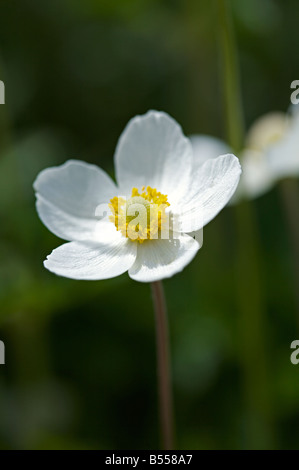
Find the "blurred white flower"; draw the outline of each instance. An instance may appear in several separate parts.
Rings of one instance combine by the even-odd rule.
[[[289,114],[277,112],[270,113],[260,118],[253,124],[248,133],[246,138],[245,147],[239,156],[242,163],[242,174],[239,186],[231,202],[236,202],[243,198],[251,199],[260,196],[272,188],[278,181],[287,177],[295,177],[299,176],[299,113],[294,106]],[[231,148],[224,142],[218,139],[204,135],[195,135],[190,138],[194,150],[194,154],[196,161],[201,162],[208,158],[214,158],[220,148],[225,148],[228,153],[232,152]]]
[[[227,204],[237,187],[241,171],[238,159],[233,154],[226,154],[202,163],[194,162],[192,147],[189,140],[184,136],[180,127],[173,119],[163,112],[150,111],[143,116],[138,116],[130,121],[119,139],[115,155],[115,162],[117,186],[104,171],[93,165],[71,159],[62,166],[46,169],[39,174],[34,184],[37,197],[37,211],[42,221],[53,233],[69,242],[55,249],[43,264],[47,269],[59,275],[75,279],[97,280],[115,277],[127,271],[132,279],[143,282],[150,282],[169,277],[182,270],[194,257],[201,245],[187,233],[199,230],[216,216],[221,209]],[[179,232],[172,227],[166,240],[161,238],[162,229],[167,217],[178,220]],[[135,203],[144,210],[146,217],[144,222],[131,226],[135,216]],[[151,218],[152,208],[161,210],[154,225]]]

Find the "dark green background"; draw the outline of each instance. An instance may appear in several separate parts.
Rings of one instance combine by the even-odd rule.
[[[218,11],[216,1],[156,0],[21,0],[0,0],[0,78],[6,85],[6,104],[0,107],[0,335],[6,346],[6,366],[0,366],[0,447],[12,449],[62,448],[155,449],[159,446],[156,388],[155,331],[149,285],[132,282],[126,274],[116,279],[98,282],[74,281],[54,276],[43,268],[42,261],[61,242],[42,225],[35,211],[32,184],[40,169],[74,158],[96,163],[113,175],[113,153],[119,136],[129,119],[150,109],[165,110],[183,126],[185,134],[206,133],[225,138],[225,122],[223,116]],[[265,306],[260,342],[267,373],[267,393],[261,390],[259,378],[253,396],[248,385],[243,345],[244,325],[239,311],[240,299],[236,266],[242,245],[238,239],[234,209],[228,207],[204,229],[204,245],[194,261],[180,274],[164,282],[169,309],[176,419],[177,445],[181,449],[246,448],[298,448],[299,424],[299,367],[290,363],[290,344],[298,336],[292,274],[292,256],[279,189],[275,189],[253,202],[260,240],[261,287]],[[290,83],[299,77],[298,0],[234,0],[232,5],[239,52],[246,127],[263,113],[274,110],[286,110],[290,103]],[[244,302],[251,303],[249,285]],[[253,354],[256,338],[252,336]],[[269,406],[264,414],[264,401]]]

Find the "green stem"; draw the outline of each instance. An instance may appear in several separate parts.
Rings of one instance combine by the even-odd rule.
[[[243,148],[244,142],[244,121],[240,80],[237,51],[235,45],[235,40],[230,7],[230,1],[226,0],[217,0],[220,20],[219,28],[220,36],[220,48],[222,52],[223,88],[224,103],[225,107],[227,131],[228,140],[233,149],[238,152]]]
[[[251,202],[247,201],[235,206],[235,215],[237,234],[237,255],[236,260],[237,294],[239,305],[239,333],[241,366],[244,374],[244,382],[246,406],[246,425],[247,448],[272,448],[272,423],[267,374],[266,356],[265,321],[265,310],[261,286],[260,245],[254,208]],[[237,153],[244,147],[244,123],[237,55],[231,13],[231,2],[227,0],[217,0],[220,20],[220,38],[221,44],[224,88],[223,90],[226,115],[228,139],[231,146]]]
[[[170,373],[169,346],[169,339],[166,308],[163,286],[161,282],[153,282],[151,285],[155,312],[156,328],[157,359],[158,379],[158,389],[160,413],[160,420],[164,450],[173,450],[173,418],[172,395]]]
[[[295,293],[297,316],[297,322],[299,327],[299,191],[298,182],[294,179],[288,179],[290,180],[285,180],[280,183],[280,189],[282,200],[284,206],[286,219],[288,224],[291,246],[292,244],[293,261],[294,279],[295,283],[294,287]]]
[[[238,328],[241,364],[244,374],[245,397],[246,403],[246,424],[247,446],[252,449],[273,448],[272,426],[273,421],[266,354],[267,343],[266,330],[267,332],[264,301],[262,290],[262,272],[260,260],[260,244],[254,207],[248,200],[235,206],[235,213],[238,243],[236,264],[237,294],[239,305],[239,328]]]

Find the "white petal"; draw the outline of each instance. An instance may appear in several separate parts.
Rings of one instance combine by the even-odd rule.
[[[146,115],[136,117],[130,121],[121,136],[116,149],[115,160],[117,180],[121,190],[127,195],[131,193],[132,187],[150,186],[167,195],[169,202],[174,204],[184,194],[189,185],[193,158],[193,152],[190,142],[183,134],[180,126],[166,113],[154,111],[149,111]]]
[[[182,202],[180,210],[180,215],[181,231],[186,232],[197,231],[213,219],[223,208],[227,204],[234,193],[238,185],[241,173],[241,167],[238,158],[231,154],[227,154],[207,161],[194,172],[192,185],[190,189],[190,194],[188,199]]]
[[[273,186],[274,182],[273,175],[267,161],[265,153],[255,151],[251,150],[246,150],[243,155],[242,162],[242,174],[241,178],[240,187],[245,197],[252,199],[262,195],[266,192]]]
[[[167,240],[150,240],[138,245],[138,249],[137,258],[134,264],[129,271],[129,276],[133,279],[140,282],[152,282],[167,278],[168,278],[181,271],[190,263],[199,249],[199,244],[192,238],[189,235],[183,234],[177,239]]]
[[[278,180],[287,177],[295,177],[299,176],[299,113],[294,111],[290,126],[284,137],[279,142],[268,149],[267,156],[267,160],[274,177]]]
[[[230,147],[223,141],[214,137],[206,135],[193,135],[189,137],[193,148],[194,158],[194,167],[196,168],[202,164],[207,160],[212,158],[216,158],[221,155],[231,153]]]
[[[124,238],[115,230],[117,235],[109,240],[98,242],[87,242],[79,241],[67,243],[54,250],[44,263],[44,266],[50,271],[58,275],[72,279],[83,280],[101,280],[115,277],[124,273],[130,268],[136,259],[137,249],[137,243],[134,243],[128,239]]]
[[[94,229],[97,222],[95,215],[97,206],[103,203],[107,203],[113,196],[117,195],[117,190],[115,185],[108,175],[97,166],[74,160],[70,160],[61,166],[46,169],[39,174],[34,184],[34,188],[37,194],[37,210],[41,219],[48,229],[61,238],[68,240],[82,240],[94,238]]]
[[[274,143],[282,138],[287,130],[289,125],[289,119],[287,115],[281,112],[272,112],[262,116],[255,121],[249,130],[246,139],[246,148],[251,149],[258,151],[262,151],[268,148]]]

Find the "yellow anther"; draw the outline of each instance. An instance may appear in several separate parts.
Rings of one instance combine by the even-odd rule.
[[[140,194],[137,188],[132,189],[131,199],[126,200],[117,196],[110,200],[109,206],[112,213],[109,220],[114,223],[117,230],[121,231],[122,235],[134,241],[142,243],[146,240],[159,238],[160,233],[167,223],[168,219],[166,209],[169,205],[167,196],[157,191],[157,189],[147,186],[146,190],[143,186]]]

